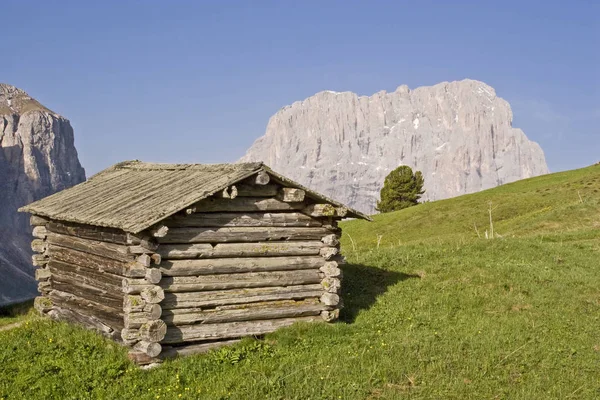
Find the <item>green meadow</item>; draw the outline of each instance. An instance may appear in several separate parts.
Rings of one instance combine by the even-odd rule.
[[[0,316],[0,325],[22,320],[18,328],[0,331],[0,399],[476,399],[600,399],[600,165],[529,179],[470,195],[422,204],[397,212],[375,216],[372,223],[357,220],[344,223],[342,249],[349,263],[344,266],[343,295],[345,305],[339,323],[298,324],[258,339],[246,339],[236,346],[167,362],[151,370],[142,370],[129,362],[124,348],[93,333],[67,324],[48,321],[32,314]]]

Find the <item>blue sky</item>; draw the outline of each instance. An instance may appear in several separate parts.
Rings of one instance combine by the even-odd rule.
[[[410,88],[466,78],[481,80],[494,87],[498,95],[512,103],[515,125],[543,147],[552,172],[581,167],[600,161],[600,1],[294,1],[104,1],[100,2],[4,0],[2,4],[3,49],[0,64],[0,81],[18,86],[50,108],[72,120],[79,154],[88,176],[116,162],[128,159],[162,162],[229,162],[240,158],[255,139],[263,134],[269,117],[280,108],[322,90],[352,91],[365,95],[407,84]]]

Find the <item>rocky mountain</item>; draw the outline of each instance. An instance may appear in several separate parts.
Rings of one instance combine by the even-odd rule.
[[[74,144],[73,130],[68,120],[48,109],[23,91],[13,86],[0,83],[0,277],[0,304],[25,300],[36,295],[37,289],[33,276],[31,261],[30,243],[32,239],[28,215],[16,212],[19,207],[85,180],[85,173],[80,164]]]
[[[463,80],[410,90],[405,84],[390,93],[382,91],[368,97],[346,92],[325,91],[281,109],[270,119],[264,136],[255,141],[241,161],[263,161],[273,169],[329,196],[367,213],[373,213],[386,175],[399,165],[408,165],[424,173],[426,193],[422,199],[436,200],[474,192],[517,180],[549,172],[542,149],[538,144],[527,139],[523,131],[512,126],[513,115],[509,103],[497,96],[493,88],[479,81]]]

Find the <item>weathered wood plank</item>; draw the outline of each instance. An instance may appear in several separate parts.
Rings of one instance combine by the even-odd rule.
[[[246,184],[241,183],[234,186],[236,189],[236,197],[272,197],[277,195],[280,186],[275,184],[258,185],[254,185]]]
[[[316,217],[335,217],[336,213],[335,207],[330,204],[327,203],[323,204],[313,204],[306,207],[301,211],[309,216]]]
[[[228,290],[197,292],[171,293],[166,293],[165,298],[161,303],[162,311],[182,308],[193,309],[222,306],[236,304],[245,304],[269,301],[306,299],[309,298],[320,297],[324,292],[322,285],[320,284],[299,285],[284,287],[271,287]]]
[[[112,228],[106,228],[65,222],[51,221],[46,225],[49,232],[86,239],[107,242],[124,245],[128,244],[128,238],[125,232]]]
[[[56,245],[91,254],[126,262],[133,261],[135,256],[130,253],[128,246],[100,241],[80,238],[72,236],[54,233],[49,233],[47,240],[50,244]]]
[[[123,329],[121,332],[121,336],[123,340],[128,341],[136,340],[152,342],[160,342],[165,336],[167,329],[166,324],[161,320],[152,320],[154,321],[149,321],[141,326],[139,329]]]
[[[100,321],[96,318],[80,314],[72,310],[57,307],[53,307],[48,313],[50,317],[56,320],[61,320],[79,324],[85,327],[96,331],[106,336],[117,339],[120,331],[114,329]]]
[[[53,276],[51,279],[51,289],[58,290],[65,292],[74,294],[78,296],[100,304],[105,304],[108,306],[116,308],[122,307],[123,301],[123,294],[105,290],[82,283],[79,279],[75,280],[64,276]]]
[[[200,212],[186,216],[180,215],[172,217],[165,221],[165,224],[171,228],[196,227],[317,227],[322,226],[322,222],[319,220],[298,212],[281,212],[277,213],[263,212],[227,213],[204,213]]]
[[[342,272],[340,268],[338,266],[338,262],[334,261],[328,261],[318,269],[322,272],[328,277],[341,278],[342,276]]]
[[[200,323],[204,324],[243,321],[299,317],[320,315],[320,312],[329,308],[315,298],[301,301],[291,301],[250,304],[239,305],[235,308],[204,310],[200,311],[196,310],[180,309],[165,311],[162,318],[168,326],[180,326]]]
[[[210,197],[200,201],[193,206],[196,212],[238,212],[273,211],[290,211],[303,209],[306,205],[302,202],[284,202],[274,198],[246,197],[237,197],[234,199],[227,199]]]
[[[122,329],[124,326],[124,314],[122,309],[111,307],[103,303],[97,303],[70,293],[57,290],[51,290],[47,295],[54,305],[75,311],[83,315],[94,317],[103,323],[114,329]]]
[[[285,318],[270,320],[263,320],[240,322],[221,323],[213,324],[200,324],[177,327],[169,327],[166,335],[161,343],[168,344],[180,343],[190,341],[210,340],[236,338],[253,335],[262,335],[274,331],[279,328],[292,325],[297,322],[310,322],[323,320],[320,317],[300,317],[296,318]]]
[[[132,262],[126,262],[100,256],[77,250],[55,245],[50,245],[47,251],[47,255],[57,260],[65,262],[82,267],[103,272],[130,277],[144,277],[146,273],[146,269],[143,265]]]
[[[303,202],[305,198],[305,191],[301,189],[293,188],[289,188],[281,188],[278,193],[276,198],[282,201],[287,202]]]
[[[150,357],[156,357],[160,354],[162,350],[162,346],[158,343],[145,341],[141,341],[134,345],[133,349],[137,351],[142,352],[146,354]]]
[[[47,281],[51,276],[52,275],[50,270],[46,268],[40,268],[35,270],[35,279],[38,281]]]
[[[33,226],[44,226],[50,221],[47,218],[36,215],[31,215],[30,218],[30,225]]]
[[[35,267],[43,267],[48,263],[49,259],[46,255],[42,254],[33,254],[32,257],[32,265]]]
[[[204,243],[250,242],[290,240],[320,240],[331,235],[331,231],[325,228],[319,227],[223,227],[219,228],[215,227],[190,227],[188,228],[172,228],[170,232],[166,237],[159,239],[161,244]]]
[[[222,274],[252,272],[275,271],[309,269],[317,269],[326,264],[321,256],[292,256],[290,257],[267,257],[233,258],[200,259],[184,260],[167,260],[161,264],[160,269],[164,277]]]
[[[121,276],[99,271],[94,269],[86,268],[75,265],[55,259],[51,259],[46,267],[53,273],[53,278],[59,279],[64,276],[74,280],[78,280],[83,283],[105,290],[113,290],[120,292],[121,283],[124,278]]]
[[[43,253],[46,251],[48,244],[45,240],[39,239],[33,239],[31,243],[31,250],[38,253]]]
[[[183,259],[206,258],[233,257],[254,257],[277,256],[307,256],[320,254],[320,250],[326,246],[320,241],[291,241],[289,242],[269,242],[247,243],[220,243],[214,246],[202,243],[196,244],[164,244],[159,247],[158,252],[163,259]]]
[[[46,239],[48,232],[48,231],[45,226],[35,226],[32,231],[32,236],[33,236],[39,239]]]
[[[197,291],[208,291],[247,288],[281,286],[289,286],[310,284],[321,282],[324,276],[319,270],[312,269],[310,270],[284,271],[264,272],[254,272],[234,274],[206,275],[198,276],[170,277],[166,277],[161,281],[160,285],[167,293]]]

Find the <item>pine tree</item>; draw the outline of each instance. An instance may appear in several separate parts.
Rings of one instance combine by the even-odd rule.
[[[424,192],[423,188],[424,180],[421,172],[416,170],[415,174],[409,166],[400,166],[389,173],[385,179],[383,187],[380,192],[380,200],[377,204],[376,210],[382,213],[395,211],[416,205]]]

